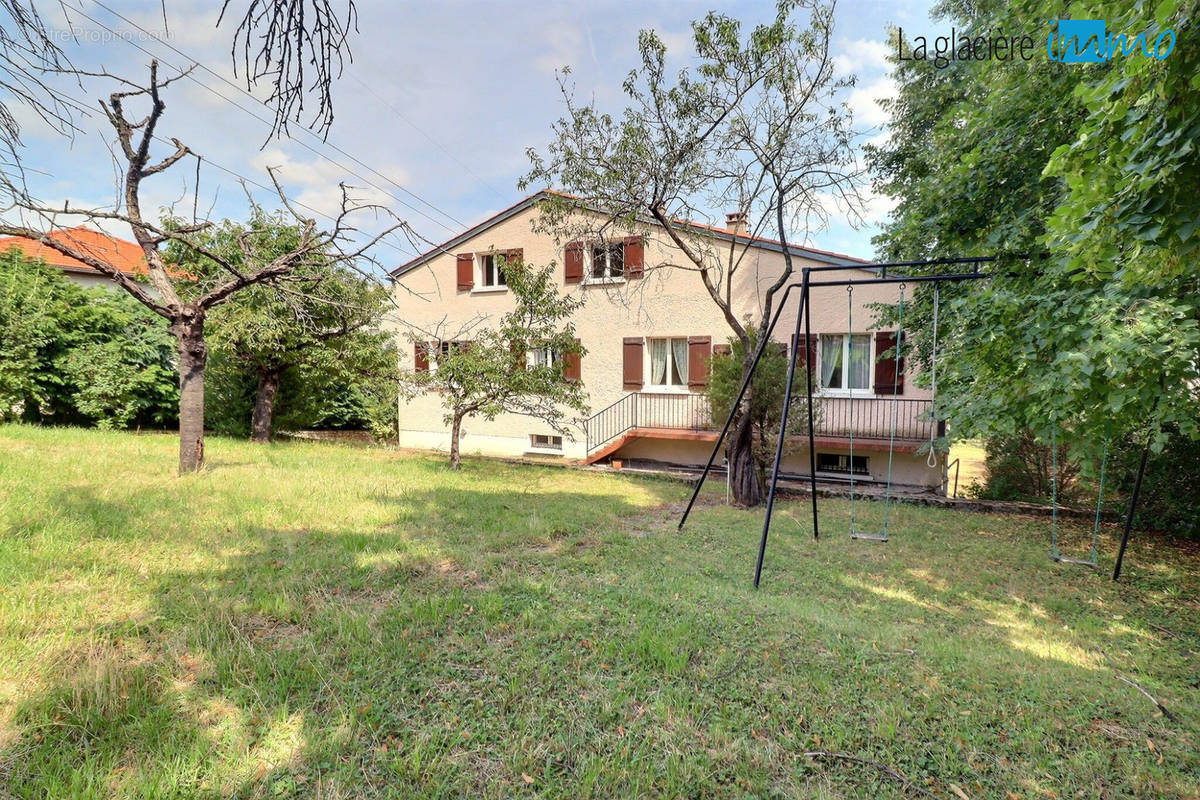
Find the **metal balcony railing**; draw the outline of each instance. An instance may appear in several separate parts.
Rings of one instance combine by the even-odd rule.
[[[885,439],[890,438],[893,412],[896,418],[896,439],[927,440],[936,422],[931,418],[932,401],[897,398],[893,407],[893,398],[883,396],[855,397],[851,409],[851,397],[817,397],[815,435],[828,438],[849,438],[853,419],[854,437]],[[714,429],[707,397],[699,394],[683,393],[630,393],[585,421],[587,451],[591,453],[636,427],[687,431],[705,431]],[[939,436],[943,425],[937,423]]]

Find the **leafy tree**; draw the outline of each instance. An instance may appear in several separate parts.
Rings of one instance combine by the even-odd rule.
[[[396,351],[391,336],[378,328],[390,303],[387,291],[379,282],[359,274],[352,265],[320,249],[314,250],[283,280],[274,285],[252,285],[212,311],[208,317],[210,354],[227,369],[249,374],[256,383],[250,425],[251,441],[265,442],[270,439],[278,394],[285,374],[303,371],[306,380],[332,390],[340,382],[343,391],[359,377],[388,381],[398,378]],[[271,213],[254,205],[248,225],[227,220],[197,233],[194,240],[208,253],[218,254],[237,269],[244,269],[246,260],[270,261],[294,252],[304,237],[304,228],[281,211]],[[197,277],[198,288],[221,276],[223,268],[195,248],[174,242],[167,249],[172,262]],[[311,409],[315,392],[301,389]],[[321,416],[311,411],[300,420]],[[185,223],[174,219],[172,226],[181,228]],[[302,407],[293,401],[292,410]]]
[[[360,209],[387,214],[386,208],[354,203],[343,185],[341,208],[330,229],[319,229],[314,219],[302,217],[288,201],[276,180],[275,189],[301,232],[293,249],[266,258],[248,248],[235,263],[222,254],[206,249],[197,236],[209,227],[207,220],[181,226],[170,221],[160,225],[142,213],[142,182],[168,170],[193,153],[182,142],[172,139],[173,152],[161,158],[157,158],[158,126],[166,107],[161,92],[182,75],[160,81],[157,61],[151,61],[149,83],[143,87],[126,80],[101,105],[115,134],[124,167],[120,174],[122,202],[117,211],[107,207],[79,208],[43,202],[31,196],[26,187],[0,173],[0,194],[7,194],[9,206],[19,210],[19,225],[0,220],[0,233],[33,239],[58,252],[82,262],[106,276],[165,321],[178,346],[176,362],[179,376],[179,474],[197,471],[203,463],[204,427],[204,382],[208,356],[205,325],[210,312],[247,288],[266,283],[277,283],[314,261],[352,263],[365,258],[368,250],[383,237],[402,226],[398,222],[357,247],[347,245],[354,229],[349,220]],[[118,221],[127,224],[144,257],[149,285],[132,278],[103,256],[46,234],[62,213],[79,215],[90,221]],[[192,275],[171,265],[164,257],[163,243],[174,244],[176,253],[195,251],[221,269],[202,284]],[[145,104],[144,116],[131,116],[131,106]]]
[[[179,394],[174,374],[172,341],[152,314],[124,294],[97,288],[87,290],[67,280],[58,270],[25,259],[17,250],[0,254],[0,419],[94,423],[104,427],[123,427],[132,423],[164,425],[172,422]]]
[[[428,368],[405,374],[401,391],[409,398],[424,393],[437,393],[446,411],[444,420],[451,428],[450,465],[456,470],[460,462],[459,443],[463,419],[479,416],[490,420],[502,413],[520,414],[546,421],[559,434],[570,436],[572,420],[564,416],[564,410],[577,412],[580,419],[586,410],[586,396],[579,382],[568,377],[566,365],[577,362],[585,352],[575,335],[571,315],[582,305],[581,301],[558,293],[552,267],[536,269],[515,260],[504,263],[504,273],[515,308],[501,317],[495,327],[485,327],[479,319],[451,333],[437,330],[429,341],[416,334],[411,337],[419,348],[426,348]],[[529,354],[551,353],[551,359],[527,359]]]
[[[1132,437],[1161,451],[1173,431],[1194,440],[1200,433],[1194,409],[1200,397],[1200,274],[1194,254],[1197,112],[1196,54],[1180,48],[1164,61],[1117,54],[1106,66],[1052,63],[1043,53],[1031,61],[954,61],[941,71],[926,61],[902,61],[894,68],[900,96],[887,105],[893,118],[891,140],[868,154],[880,190],[899,201],[892,220],[877,242],[884,257],[914,257],[1048,253],[1032,259],[1010,257],[993,266],[993,280],[941,289],[939,408],[958,435],[1015,436],[1027,428],[1045,445],[1054,431],[1068,438],[1085,463],[1094,462],[1104,442]],[[1023,30],[1028,21],[1061,17],[1059,6],[1026,0],[1015,4],[945,2],[935,11],[966,36],[993,30]],[[1107,18],[1111,32],[1155,34],[1173,25],[1179,37],[1194,27],[1194,4],[1167,0],[1152,17],[1147,9],[1095,9],[1070,15]],[[931,290],[922,289],[905,313],[913,334],[914,358],[929,361]]]
[[[850,115],[836,95],[851,82],[836,79],[829,49],[833,22],[832,6],[807,1],[781,0],[775,19],[744,34],[738,20],[713,12],[692,24],[698,66],[671,74],[666,68],[666,44],[651,30],[639,34],[640,63],[623,85],[629,103],[617,119],[592,105],[578,105],[569,87],[562,85],[568,115],[556,123],[546,157],[531,152],[533,167],[525,183],[545,183],[580,199],[546,204],[544,227],[562,237],[611,235],[612,229],[628,230],[667,245],[645,251],[672,253],[661,264],[647,263],[644,270],[673,269],[695,275],[741,345],[743,374],[747,374],[752,360],[749,330],[732,288],[754,268],[750,238],[724,243],[706,229],[682,220],[721,218],[731,207],[748,213],[755,221],[752,233],[776,239],[782,244],[784,267],[773,282],[762,288],[761,303],[749,320],[761,329],[772,314],[777,295],[794,278],[794,236],[822,224],[834,203],[854,217],[862,207]],[[727,446],[733,496],[740,505],[754,505],[762,500],[762,483],[753,452],[752,396],[738,411]],[[600,213],[579,213],[581,209],[598,209]]]
[[[743,411],[751,421],[753,437],[752,455],[761,479],[773,463],[787,384],[788,358],[781,344],[777,347],[768,347],[761,358],[749,391],[750,400]],[[726,419],[743,381],[743,366],[748,352],[752,359],[759,340],[759,331],[754,325],[747,325],[748,342],[744,344],[739,337],[731,337],[727,353],[714,353],[710,362],[710,377],[706,392],[714,419]],[[798,435],[808,429],[806,374],[798,368],[793,381],[792,403],[789,413],[789,435]],[[819,413],[819,406],[814,406],[814,424]],[[785,441],[785,453],[789,449]]]

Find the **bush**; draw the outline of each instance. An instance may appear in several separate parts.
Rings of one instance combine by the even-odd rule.
[[[985,481],[975,492],[976,496],[986,499],[1039,502],[1051,500],[1054,458],[1050,447],[1037,441],[1032,432],[1025,430],[1014,435],[993,437],[985,442]],[[1077,479],[1080,471],[1079,465],[1071,456],[1068,442],[1060,439],[1057,452],[1059,502],[1068,502],[1079,498],[1081,490]]]
[[[19,419],[35,423],[94,424],[104,427],[139,425],[168,426],[177,419],[178,387],[174,365],[176,348],[163,320],[123,292],[99,288],[85,289],[70,281],[56,269],[25,260],[17,250],[0,254],[0,420]]]
[[[1185,438],[1176,430],[1172,430],[1163,451],[1158,454],[1150,453],[1135,518],[1135,527],[1168,532],[1200,540],[1200,443]],[[1124,441],[1115,450],[1108,468],[1114,492],[1126,498],[1132,493],[1143,444],[1132,441]]]

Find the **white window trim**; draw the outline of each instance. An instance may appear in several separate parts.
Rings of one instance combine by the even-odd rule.
[[[826,397],[871,397],[875,396],[874,385],[874,366],[876,362],[876,349],[875,336],[868,332],[830,332],[818,335],[817,356],[814,372],[814,377],[818,385],[815,395]],[[869,379],[867,387],[858,389],[830,388],[819,385],[822,372],[820,363],[822,350],[820,343],[820,336],[843,336],[843,356],[844,364],[848,365],[849,361],[848,343],[846,337],[863,335],[868,336],[870,349],[868,375]]]
[[[585,254],[585,271],[583,285],[616,285],[625,284],[628,280],[625,274],[624,255],[622,250],[622,272],[620,276],[594,277],[594,251],[596,247],[602,245],[607,247],[616,246],[624,247],[623,242],[610,242],[603,240],[594,240],[586,243],[584,250]]]
[[[548,366],[552,367],[563,362],[562,357],[556,357],[552,348],[546,347],[539,350],[526,350],[526,369],[533,369],[539,366]],[[549,354],[548,363],[543,365],[535,364],[538,352],[545,352]]]
[[[470,294],[484,294],[503,293],[508,291],[507,284],[484,285],[484,277],[483,256],[492,255],[494,259],[499,257],[500,253],[496,253],[473,253],[474,273],[476,279]]]
[[[562,454],[564,449],[563,438],[560,434],[529,434],[529,452],[536,452]],[[549,444],[540,444],[535,441],[534,436],[558,437],[559,441],[559,445]]]
[[[690,375],[686,377],[683,385],[663,385],[653,384],[651,380],[652,372],[652,357],[650,353],[650,341],[660,339],[669,341],[675,339],[680,339],[687,341],[689,337],[685,336],[677,336],[656,335],[643,337],[643,387],[640,393],[647,394],[694,394],[689,385]],[[672,350],[668,345],[668,353],[670,358],[674,358]]]

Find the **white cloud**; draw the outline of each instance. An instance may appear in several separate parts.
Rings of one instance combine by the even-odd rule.
[[[842,42],[839,50],[834,57],[834,65],[839,75],[885,72],[890,70],[890,65],[887,61],[890,51],[886,41],[867,39],[855,39]]]

